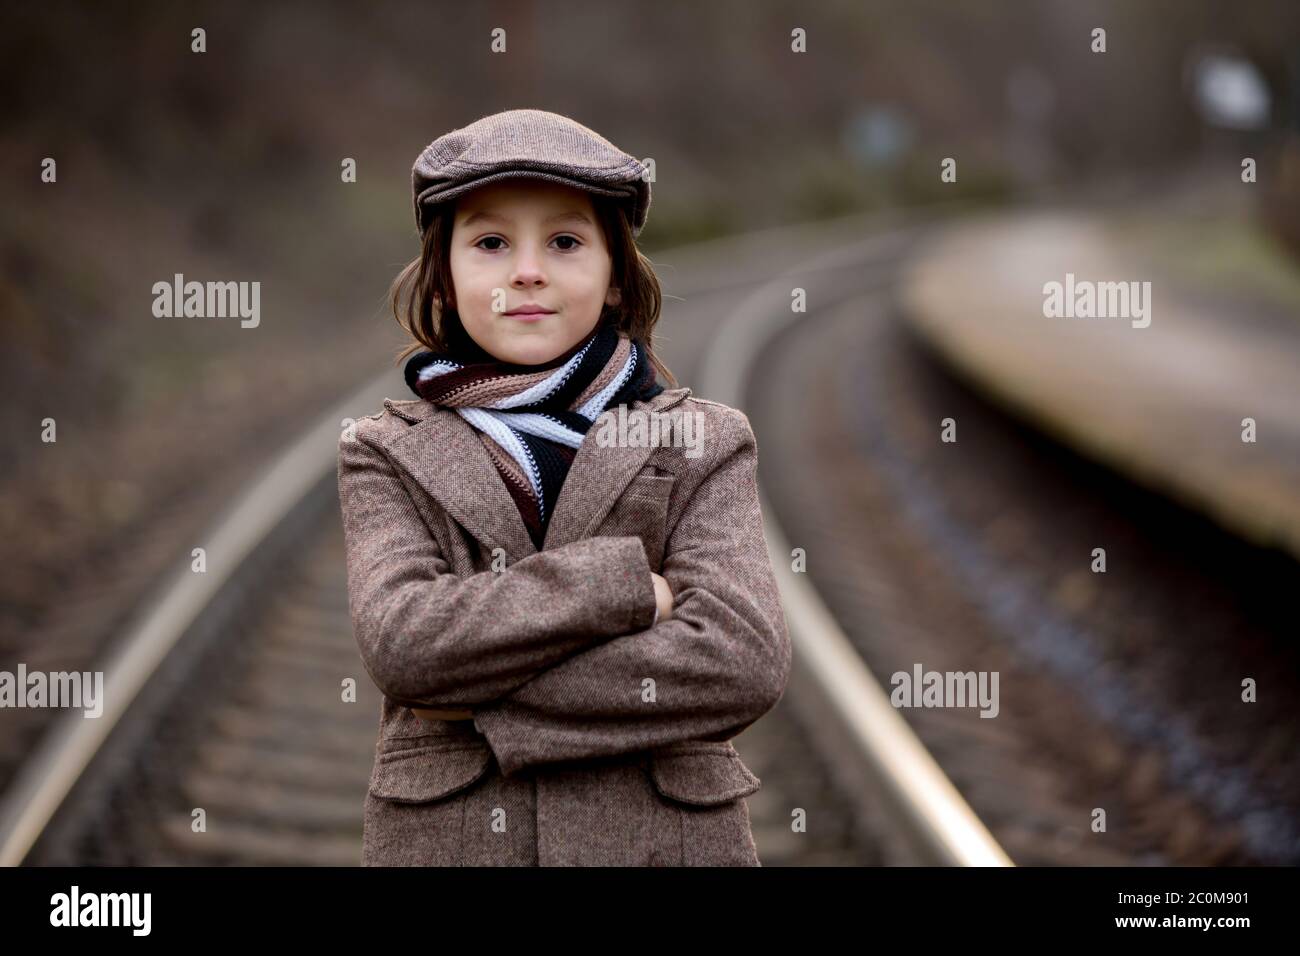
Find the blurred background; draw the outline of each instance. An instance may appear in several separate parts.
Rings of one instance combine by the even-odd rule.
[[[0,16],[0,305],[3,444],[0,448],[0,670],[97,668],[123,648],[195,547],[273,460],[349,394],[387,374],[375,397],[409,398],[392,362],[405,339],[387,306],[388,285],[419,249],[410,203],[410,165],[428,141],[493,111],[530,106],[570,115],[657,168],[643,245],[665,285],[660,351],[683,385],[746,410],[758,436],[769,521],[807,558],[806,574],[877,681],[913,668],[1001,672],[999,718],[945,709],[898,711],[992,837],[1017,864],[1300,862],[1296,584],[1300,515],[1300,6],[1288,1],[745,3],[163,3],[9,5]],[[337,512],[329,473],[313,494],[198,614],[156,675],[67,801],[55,800],[30,862],[355,863],[379,701],[350,644]],[[765,787],[749,801],[765,865],[850,865],[928,861],[889,836],[902,786],[829,725],[845,716],[801,704],[819,678],[803,671],[778,709],[735,742]],[[0,783],[12,821],[50,771],[58,711],[0,709]],[[1152,324],[1044,317],[1042,286],[1077,277],[1152,282]],[[261,323],[154,317],[152,285],[179,272],[188,279],[261,282]],[[342,672],[358,677],[360,703],[346,714],[275,712],[274,690],[290,680],[335,699]],[[724,391],[709,357],[746,343],[745,385]],[[885,780],[870,801],[843,766],[857,761]],[[195,838],[189,808],[208,807],[214,839]],[[809,809],[808,832],[790,832],[790,808]],[[808,291],[807,313],[789,314],[794,287]],[[45,418],[58,422],[58,443],[39,440]],[[206,53],[191,52],[193,28],[206,30]],[[507,51],[491,52],[493,29],[506,29]],[[194,706],[196,685],[224,703]],[[57,160],[57,182],[41,180],[46,157]]]

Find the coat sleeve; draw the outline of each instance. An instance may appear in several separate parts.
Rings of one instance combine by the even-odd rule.
[[[791,644],[763,534],[756,475],[756,440],[745,415],[728,408],[711,469],[693,492],[669,537],[662,573],[674,592],[673,616],[646,631],[625,635],[581,652],[539,674],[503,698],[475,710],[475,726],[486,737],[504,776],[538,764],[626,753],[691,739],[729,740],[775,706],[784,692],[791,666]]]
[[[520,559],[502,571],[487,571],[465,576],[454,574],[387,454],[357,436],[340,438],[338,488],[344,531],[351,621],[363,664],[377,687],[388,697],[409,707],[467,707],[499,698],[548,667],[598,642],[651,627],[657,607],[651,570],[641,540],[635,536],[586,539]]]

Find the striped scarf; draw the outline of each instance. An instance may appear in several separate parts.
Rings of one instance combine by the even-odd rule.
[[[414,393],[437,406],[452,408],[475,429],[519,509],[534,544],[540,552],[549,521],[573,458],[592,424],[605,410],[662,393],[643,343],[631,339],[603,317],[591,334],[560,356],[541,365],[519,365],[501,362],[473,344],[453,354],[424,351],[414,354],[405,365],[405,380]]]

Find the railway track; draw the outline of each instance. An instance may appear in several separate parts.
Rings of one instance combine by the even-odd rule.
[[[684,298],[664,323],[667,362],[700,395],[746,408],[759,438],[769,530],[796,641],[797,676],[780,706],[734,741],[765,786],[747,800],[763,865],[865,865],[905,862],[976,863],[1025,863],[1262,862],[1269,834],[1285,836],[1294,789],[1284,781],[1271,793],[1248,785],[1269,755],[1295,741],[1290,722],[1272,734],[1262,723],[1241,728],[1235,747],[1196,749],[1195,719],[1160,736],[1159,717],[1185,716],[1165,705],[1189,684],[1168,680],[1146,719],[1147,739],[1105,707],[1120,692],[1083,665],[1053,674],[1048,664],[1104,631],[1121,651],[1126,635],[1101,628],[1063,629],[1061,607],[1024,603],[1024,595],[1051,594],[1087,624],[1082,585],[1065,570],[1035,578],[1019,566],[1010,581],[1022,603],[1007,597],[989,542],[1011,550],[1076,509],[1085,527],[1119,519],[1086,509],[1091,495],[1114,506],[1116,488],[1089,481],[1030,512],[998,513],[997,482],[1064,482],[1050,455],[930,361],[889,314],[893,275],[919,229],[886,221],[864,239],[858,222],[799,236],[786,229],[746,239],[745,274],[719,271],[726,249],[670,289]],[[118,657],[120,710],[101,728],[51,726],[43,744],[12,776],[0,812],[0,852],[5,863],[101,865],[349,865],[360,861],[360,810],[373,754],[379,699],[357,656],[348,621],[342,539],[334,488],[334,451],[341,418],[370,411],[401,385],[392,375],[340,403],[225,516],[208,539],[226,541],[201,594],[193,580],[177,577],[130,630],[138,654]],[[922,658],[927,667],[1003,669],[1003,716],[991,722],[944,710],[900,712],[888,707],[878,679]],[[958,415],[1000,477],[967,483],[935,455],[931,423],[944,409]],[[1159,685],[1178,648],[1149,642],[1136,662],[1152,670],[1144,686]],[[1284,656],[1272,645],[1241,666],[1269,662],[1290,703]],[[1092,839],[1087,812],[1109,807],[1111,837]],[[807,549],[809,575],[786,574],[791,543]],[[790,314],[790,287],[810,292],[808,316]],[[1135,551],[1152,529],[1133,526],[1125,541]],[[789,827],[794,808],[807,812],[807,833]],[[1179,515],[1163,530],[1193,528],[1193,516]],[[1084,751],[1070,749],[1082,726],[1092,734]],[[803,265],[788,266],[790,247],[806,249]],[[1056,629],[1023,628],[1036,613]],[[1239,811],[1250,818],[1240,827],[1224,822]],[[1217,611],[1230,616],[1231,590]],[[782,268],[753,269],[765,257]]]
[[[111,708],[101,724],[56,715],[38,747],[14,773],[0,811],[3,862],[42,865],[347,865],[360,859],[360,809],[373,755],[379,700],[356,655],[348,614],[333,457],[343,409],[366,412],[396,387],[387,379],[344,402],[269,469],[206,537],[217,560],[203,583],[179,573],[132,622],[113,659],[103,665]],[[744,736],[746,763],[766,780],[763,790],[748,801],[764,865],[882,863],[881,855],[867,843],[806,732],[792,715],[778,710]],[[684,290],[704,301],[729,294],[725,283]],[[795,805],[816,824],[797,835],[788,824]],[[355,685],[355,700],[343,694],[346,680]]]
[[[762,476],[791,538],[808,550],[810,574],[875,674],[911,673],[917,664],[934,671],[997,671],[1001,678],[1001,711],[993,721],[963,709],[912,709],[906,717],[1000,843],[1020,863],[1058,865],[1235,865],[1300,863],[1300,779],[1287,757],[1300,737],[1293,595],[1300,569],[1282,552],[1255,548],[1026,428],[951,374],[895,313],[892,283],[855,297],[849,282],[836,304],[771,341],[767,355],[776,380],[748,396],[753,415],[771,425]],[[1241,702],[1241,679],[1250,676],[1272,688],[1268,705]],[[1092,574],[1093,547],[1107,548],[1107,574]],[[956,422],[958,442],[940,442],[941,422]],[[1106,811],[1104,833],[1091,828],[1097,809]],[[801,468],[774,467],[780,460],[802,462]]]
[[[337,504],[327,499],[297,516],[302,530],[293,535],[292,552],[269,562],[266,575],[209,647],[179,647],[176,673],[166,675],[81,782],[71,803],[42,835],[27,861],[39,865],[353,865],[360,861],[360,807],[372,761],[380,697],[365,677],[351,637]],[[856,849],[851,817],[831,803],[834,793],[800,730],[788,719],[776,720],[746,748],[747,762],[765,781],[762,800],[750,799],[752,817],[765,865],[873,863],[869,848]],[[811,840],[786,834],[786,807],[798,803],[819,822]],[[357,686],[356,702],[344,701],[340,682],[351,677]],[[202,828],[196,826],[195,810],[202,810]],[[808,802],[807,792],[828,794]]]

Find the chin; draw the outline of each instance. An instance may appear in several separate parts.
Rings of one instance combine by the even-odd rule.
[[[535,365],[547,362],[559,355],[562,350],[557,350],[542,342],[538,342],[533,346],[521,346],[518,342],[503,348],[504,361],[512,364],[527,365]]]

